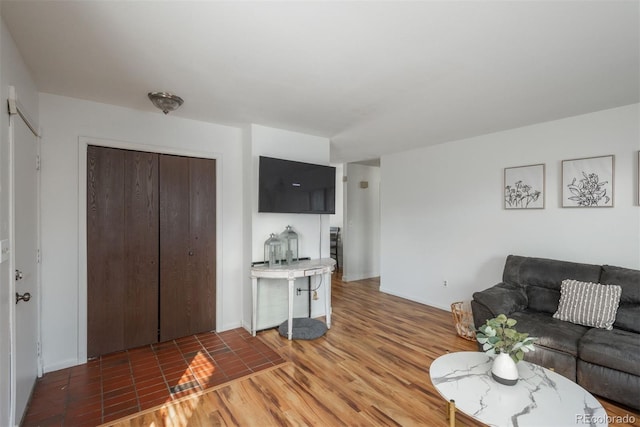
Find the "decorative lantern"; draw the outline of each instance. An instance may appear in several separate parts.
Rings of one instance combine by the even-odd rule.
[[[283,247],[284,254],[284,260],[288,265],[299,260],[298,252],[298,237],[297,233],[293,231],[292,227],[289,224],[284,231],[280,235],[280,239],[282,243]]]
[[[282,242],[275,233],[271,233],[269,239],[266,240],[264,246],[264,259],[266,266],[273,267],[281,263],[282,259]]]

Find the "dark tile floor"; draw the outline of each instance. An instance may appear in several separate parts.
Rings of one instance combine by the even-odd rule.
[[[240,328],[222,333],[205,333],[108,355],[92,360],[86,364],[46,374],[37,381],[29,407],[23,421],[22,426],[93,426],[123,417],[226,382],[269,367],[284,363],[283,359],[269,347]]]

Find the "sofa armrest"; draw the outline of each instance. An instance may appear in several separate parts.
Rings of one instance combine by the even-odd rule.
[[[471,302],[475,326],[477,328],[482,325],[488,320],[500,314],[508,315],[514,312],[523,310],[528,306],[528,302],[525,290],[522,286],[504,283],[500,283],[489,288],[479,292],[474,292],[472,302]]]

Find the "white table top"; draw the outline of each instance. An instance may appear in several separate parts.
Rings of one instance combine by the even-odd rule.
[[[455,400],[456,409],[486,424],[493,426],[535,427],[550,426],[608,426],[606,411],[594,397],[579,385],[552,371],[524,361],[518,363],[519,379],[516,385],[512,386],[503,385],[493,380],[490,373],[493,357],[481,352],[457,352],[441,356],[434,361],[430,368],[431,381],[442,396],[447,400]]]
[[[251,273],[252,277],[259,277],[286,278],[292,276],[304,276],[306,271],[320,270],[331,271],[336,264],[335,259],[329,258],[318,259],[297,261],[290,264],[282,264],[274,266],[269,266],[265,264],[261,264],[251,267]]]

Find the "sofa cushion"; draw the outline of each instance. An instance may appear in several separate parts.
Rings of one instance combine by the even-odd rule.
[[[561,287],[561,295],[558,308],[553,317],[557,319],[592,327],[601,328],[612,330],[620,299],[621,287],[616,285],[603,285],[595,283],[586,282],[582,282],[574,280],[563,280]]]
[[[597,329],[593,328],[586,332],[580,341],[578,349],[580,359],[593,364],[602,366],[640,376],[640,338],[637,333],[615,329],[611,330]]]
[[[473,293],[473,300],[489,309],[493,318],[499,314],[503,314],[507,315],[512,312],[524,310],[527,306],[527,299],[523,286],[503,283],[499,283],[490,288],[484,290],[480,292]],[[475,325],[478,327],[484,324],[484,320],[480,325]]]
[[[533,286],[554,289],[559,291],[562,281],[566,279],[571,279],[588,282],[599,282],[602,266],[538,258],[529,258],[522,263],[520,270],[520,283],[526,286]]]
[[[616,328],[640,334],[640,305],[634,304],[627,304],[621,303],[618,309],[615,322],[613,326]]]
[[[542,346],[570,354],[577,358],[578,350],[578,342],[589,329],[588,327],[558,320],[553,318],[550,314],[530,311],[526,311],[513,313],[509,316],[517,321],[515,328],[519,333],[528,333],[530,336],[538,338],[533,344]]]
[[[509,284],[514,285],[522,285],[519,277],[521,264],[529,258],[515,255],[508,255],[506,259],[505,266],[503,272],[503,277],[502,281]]]
[[[604,265],[602,268],[600,283],[610,285],[619,285],[622,289],[622,293],[620,301],[622,303],[640,304],[640,270],[635,270],[619,267]]]
[[[535,286],[528,286],[526,290],[527,299],[529,303],[527,307],[540,312],[547,313],[551,315],[557,311],[561,294],[559,290]]]
[[[590,392],[596,395],[613,400],[640,411],[640,376],[633,375],[622,371],[583,361],[584,360],[577,360],[577,383]]]
[[[508,255],[503,274],[503,282],[514,284],[524,285],[529,303],[528,307],[533,310],[553,314],[557,309],[560,296],[560,287],[563,280],[571,279],[589,282],[598,282],[601,274],[601,266],[540,258],[525,257]]]
[[[546,368],[550,369],[576,383],[577,358],[573,355],[553,349],[541,346],[537,346],[535,350],[525,353],[524,360]]]

